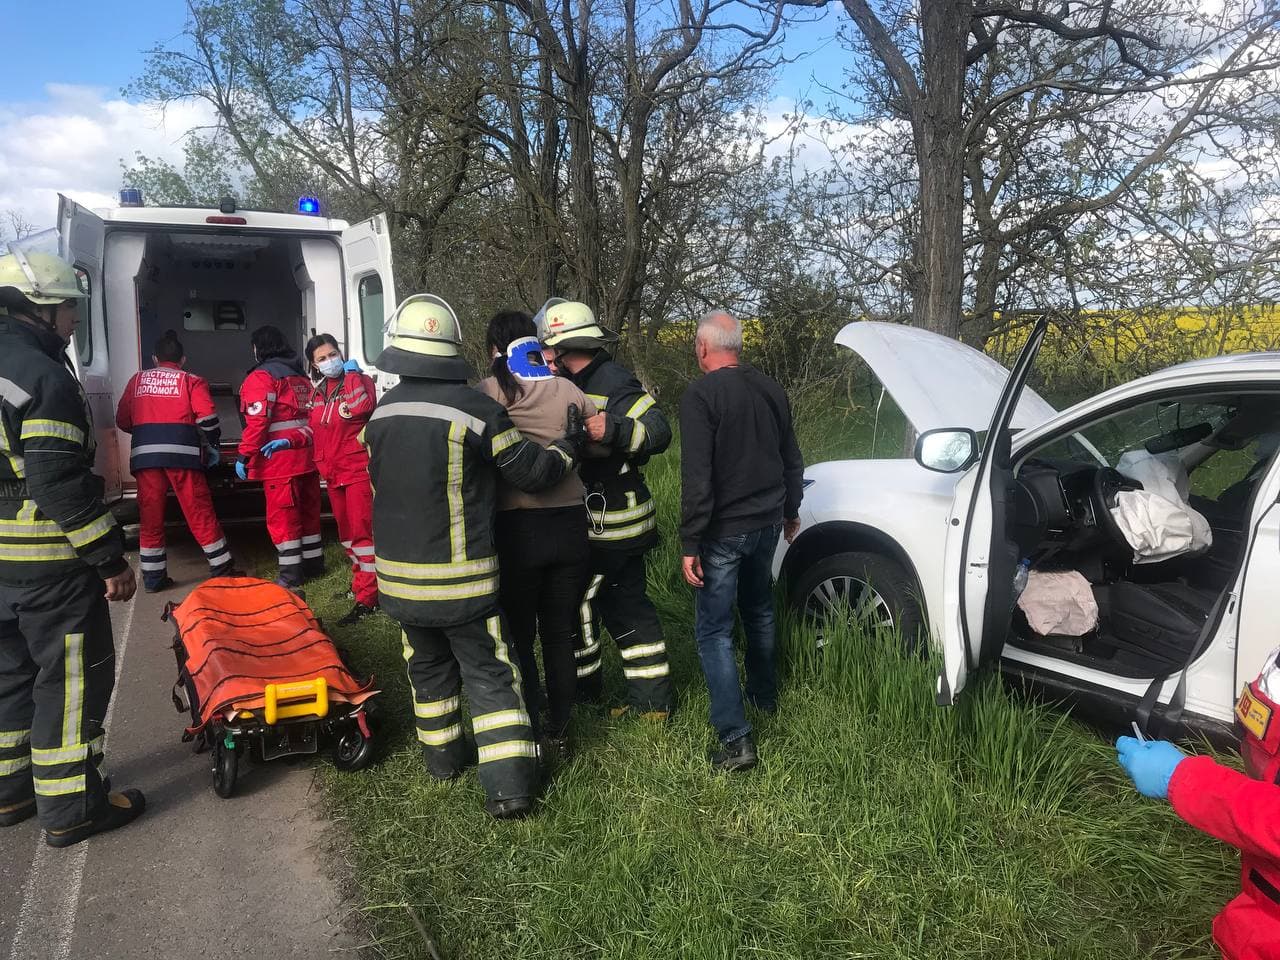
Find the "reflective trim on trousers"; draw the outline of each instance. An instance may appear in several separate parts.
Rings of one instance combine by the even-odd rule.
[[[472,722],[473,732],[477,734],[505,727],[523,725],[527,727],[530,723],[530,718],[526,710],[520,709],[510,709],[474,716]]]
[[[656,665],[641,667],[630,667],[624,666],[623,672],[626,679],[640,679],[661,677],[669,675],[669,664],[664,663]]]
[[[35,791],[37,795],[49,797],[64,796],[85,792],[87,788],[85,775],[81,774],[76,776],[56,779],[49,779],[33,778]]]
[[[462,728],[460,724],[455,724],[440,730],[424,730],[420,729],[416,730],[417,739],[426,746],[439,747],[444,746],[461,738],[462,734]]]
[[[655,643],[624,647],[620,647],[619,651],[622,657],[627,660],[633,660],[666,653],[665,642],[660,641]]]
[[[460,699],[457,695],[441,700],[422,702],[414,701],[414,710],[416,718],[431,719],[445,716],[460,710]],[[407,655],[406,660],[410,659]]]
[[[511,740],[489,745],[479,746],[477,751],[479,764],[508,759],[526,757],[537,758],[537,750],[535,744],[530,740]]]

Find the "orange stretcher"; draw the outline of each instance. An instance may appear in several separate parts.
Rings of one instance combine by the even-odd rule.
[[[174,648],[179,670],[173,693],[175,708],[192,716],[182,738],[212,751],[215,792],[228,798],[234,791],[241,756],[248,750],[264,761],[282,756],[317,752],[322,739],[332,740],[334,764],[345,771],[366,767],[372,755],[372,737],[367,717],[368,701],[377,694],[372,679],[358,680],[303,599],[277,584],[249,577],[212,578],[195,589],[179,604],[167,604],[162,619],[174,621]]]

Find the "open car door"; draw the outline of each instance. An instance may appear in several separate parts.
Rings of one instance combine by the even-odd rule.
[[[390,385],[387,374],[378,375],[376,362],[385,344],[385,326],[397,303],[394,280],[389,225],[385,214],[354,224],[343,231],[342,241],[346,287],[348,356],[356,358],[383,391]]]
[[[945,662],[936,687],[939,705],[951,705],[973,672],[999,655],[1008,633],[1013,595],[1013,581],[1020,558],[1009,533],[1014,519],[1014,481],[1011,458],[1011,424],[1033,362],[1046,333],[1048,320],[1043,318],[1035,325],[997,400],[978,462],[957,483],[948,529],[944,567],[944,616],[939,638]]]
[[[58,219],[59,254],[73,264],[81,281],[89,293],[89,299],[81,302],[80,316],[74,339],[67,349],[88,400],[96,445],[94,470],[105,482],[105,500],[109,503],[121,498],[124,478],[115,426],[115,399],[111,377],[105,323],[103,262],[105,234],[104,220],[91,211],[60,193]]]

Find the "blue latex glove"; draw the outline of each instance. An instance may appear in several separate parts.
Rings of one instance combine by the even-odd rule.
[[[221,461],[221,456],[219,451],[215,448],[210,448],[206,451],[205,460],[205,464],[206,468],[212,468],[217,466]]]
[[[1155,799],[1167,799],[1170,780],[1177,766],[1188,757],[1178,747],[1167,741],[1139,741],[1135,737],[1119,737],[1116,745],[1119,761],[1141,795]]]
[[[264,458],[269,460],[278,450],[291,448],[291,442],[287,439],[278,439],[267,442],[260,450],[260,453]]]
[[[247,481],[247,466],[244,460],[237,460],[234,469],[238,478],[243,481]]]
[[[358,360],[351,358],[346,360],[343,366],[344,372],[355,373],[363,372]]]

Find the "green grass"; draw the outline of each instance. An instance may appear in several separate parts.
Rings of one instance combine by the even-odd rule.
[[[382,616],[334,634],[383,688],[382,762],[362,774],[342,775],[321,764],[327,807],[349,838],[347,852],[372,956],[461,960],[548,958],[1035,958],[1211,957],[1210,920],[1236,887],[1234,853],[1183,825],[1165,804],[1143,800],[1123,780],[1107,742],[1059,711],[1024,700],[992,677],[967,690],[960,706],[943,711],[932,704],[933,664],[898,656],[893,640],[836,630],[824,657],[813,654],[812,629],[787,617],[783,627],[783,688],[777,716],[756,719],[763,764],[749,775],[713,776],[703,758],[712,738],[706,722],[707,699],[693,648],[691,597],[677,575],[678,465],[674,451],[653,464],[647,474],[660,502],[664,544],[650,556],[651,595],[662,612],[680,696],[679,712],[666,729],[584,711],[574,719],[578,756],[551,783],[536,819],[510,825],[489,821],[474,774],[447,786],[428,780],[412,735],[411,710],[396,627]],[[337,571],[308,591],[321,615],[332,621],[347,603],[324,600],[346,577]],[[613,652],[605,662],[611,691],[620,691],[620,664]],[[865,420],[849,423],[853,446],[865,438]],[[850,438],[816,438],[833,447]]]

